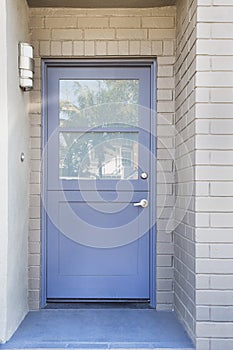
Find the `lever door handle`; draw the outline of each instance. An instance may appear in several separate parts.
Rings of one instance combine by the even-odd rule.
[[[142,206],[140,207],[146,208],[148,205],[148,200],[144,199],[141,199],[141,201],[133,204],[135,207]]]

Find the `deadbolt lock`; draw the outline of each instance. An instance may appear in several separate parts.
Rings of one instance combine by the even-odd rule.
[[[140,176],[142,180],[143,179],[144,180],[148,178],[148,173],[146,172],[142,172]]]

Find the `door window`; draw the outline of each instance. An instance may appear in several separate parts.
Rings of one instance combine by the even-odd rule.
[[[139,84],[138,80],[121,80],[109,79],[107,80],[60,80],[59,84],[60,106],[60,126],[63,127],[103,127],[123,124],[124,125],[138,126],[138,122]]]

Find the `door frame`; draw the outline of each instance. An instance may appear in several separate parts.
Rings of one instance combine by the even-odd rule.
[[[48,127],[47,122],[48,118],[47,107],[47,98],[48,94],[47,87],[47,69],[53,67],[70,67],[81,66],[86,67],[90,66],[105,67],[122,67],[149,67],[151,74],[151,130],[151,151],[150,162],[151,170],[150,193],[151,200],[150,211],[150,234],[149,245],[150,255],[149,259],[150,277],[150,306],[155,309],[156,305],[156,230],[156,216],[157,212],[156,203],[156,194],[157,166],[153,159],[157,159],[157,146],[156,137],[155,137],[157,128],[156,97],[157,88],[156,84],[157,76],[157,63],[155,58],[131,58],[129,59],[121,58],[75,59],[61,59],[47,58],[42,60],[42,89],[41,93],[42,99],[42,114],[41,118],[42,122],[42,137],[41,141],[42,155],[47,143],[47,133]],[[47,296],[47,277],[46,275],[47,271],[46,267],[47,247],[46,241],[47,233],[47,214],[41,198],[41,274],[40,272],[41,280],[40,286],[41,290],[40,303],[40,308],[44,308],[46,306]],[[41,170],[41,194],[44,200],[46,199],[47,181],[47,167],[46,160],[42,157]]]

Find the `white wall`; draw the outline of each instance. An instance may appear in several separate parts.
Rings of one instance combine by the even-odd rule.
[[[7,341],[24,317],[28,310],[27,301],[27,247],[28,225],[28,190],[29,174],[28,151],[29,147],[28,114],[28,94],[22,92],[18,85],[18,41],[28,41],[28,10],[26,1],[22,0],[8,0],[6,1],[1,1],[1,24],[5,29],[5,49],[1,53],[1,82],[2,86],[1,104],[4,108],[1,118],[1,127],[0,131],[1,147],[2,153],[0,153],[1,171],[0,187],[1,195],[1,204],[6,206],[0,210],[1,217],[4,214],[1,221],[0,276],[1,277],[0,302],[1,314],[0,319],[2,326],[0,330],[0,338],[1,342]],[[21,163],[20,158],[21,151],[25,153],[26,159],[24,163]]]
[[[196,189],[196,283],[196,315],[197,321],[196,326],[197,350],[233,350],[233,344],[233,88],[233,2],[228,0],[216,0],[210,1],[198,0],[197,18],[196,83],[196,133],[195,140],[196,148],[195,173]]]
[[[189,144],[188,149],[193,159],[195,174],[194,202],[191,207],[192,215],[186,215],[185,219],[175,233],[175,308],[190,334],[196,342],[196,350],[233,350],[233,276],[232,272],[233,260],[233,149],[233,8],[232,0],[178,0],[177,5],[177,17],[178,21],[176,74],[176,126],[179,132],[183,132]],[[188,170],[185,153],[181,164]],[[186,180],[191,181],[186,172]]]
[[[5,338],[6,322],[6,287],[7,265],[7,253],[8,231],[8,189],[8,167],[7,163],[8,147],[7,148],[8,140],[7,136],[8,132],[7,111],[7,97],[6,86],[7,82],[6,65],[7,61],[6,44],[6,0],[1,0],[0,23],[0,41],[1,45],[0,66],[0,96],[1,116],[0,139],[0,170],[1,168],[0,177],[0,223],[1,227],[0,234],[0,281],[1,279],[0,288],[0,328],[0,343]]]

